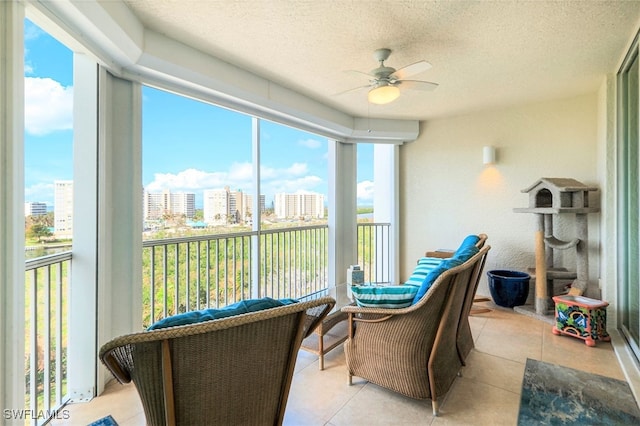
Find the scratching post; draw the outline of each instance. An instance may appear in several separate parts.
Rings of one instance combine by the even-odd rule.
[[[538,213],[538,228],[535,235],[535,254],[536,258],[535,273],[535,289],[536,293],[535,302],[536,312],[544,312],[548,309],[547,274],[547,260],[545,252],[544,229],[544,215]]]
[[[536,259],[535,268],[532,272],[536,281],[535,289],[536,293],[535,302],[536,314],[543,315],[549,314],[552,306],[551,299],[554,295],[554,280],[573,280],[569,295],[581,295],[588,289],[588,228],[587,213],[599,212],[599,207],[589,207],[589,192],[598,190],[594,187],[589,187],[573,179],[567,178],[542,178],[521,192],[529,193],[529,207],[513,209],[519,213],[536,213],[537,224],[535,236],[535,255]],[[553,222],[556,215],[568,213],[575,214],[576,237],[568,241],[561,240],[554,236]],[[554,262],[554,250],[568,250],[575,249],[576,257],[576,271],[569,271],[565,268],[557,267]]]

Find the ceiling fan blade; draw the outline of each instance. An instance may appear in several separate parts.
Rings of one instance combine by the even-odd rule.
[[[337,96],[357,91],[362,89],[369,88],[372,86],[370,85],[364,85],[366,86],[361,86],[357,87],[333,94],[333,96]]]
[[[417,80],[400,80],[396,83],[400,83],[402,86],[402,88],[406,88],[419,90],[432,91],[436,89],[440,85],[432,82]]]
[[[433,66],[428,62],[423,60],[406,66],[397,70],[389,76],[399,80],[403,80],[407,78],[430,69]]]
[[[374,79],[375,77],[375,76],[366,72],[364,72],[356,70],[347,70],[343,72],[353,75],[361,76],[365,76],[370,79]]]

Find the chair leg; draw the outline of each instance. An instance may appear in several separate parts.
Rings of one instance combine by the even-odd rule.
[[[437,401],[438,400],[432,400],[432,404],[433,416],[436,417],[439,415],[439,405]]]
[[[352,376],[353,378],[352,374],[349,373],[348,376],[348,385],[351,386],[352,384]]]
[[[481,307],[474,307],[474,305],[473,304],[470,311],[470,315],[474,315],[478,314],[491,312],[491,308]],[[492,300],[486,297],[477,297],[473,299],[474,304],[476,302],[482,302],[488,301]]]

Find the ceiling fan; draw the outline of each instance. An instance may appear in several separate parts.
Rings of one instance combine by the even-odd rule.
[[[379,104],[386,104],[391,102],[398,98],[400,94],[400,87],[422,90],[433,90],[437,88],[438,84],[431,82],[419,80],[410,80],[407,78],[425,71],[432,67],[430,63],[423,60],[406,66],[397,70],[384,64],[389,57],[392,51],[386,48],[376,49],[373,56],[379,62],[379,66],[368,73],[357,71],[351,71],[359,74],[363,74],[369,77],[369,84],[364,86],[358,87],[339,93],[342,94],[366,88],[370,88],[368,95],[368,99],[370,103]]]

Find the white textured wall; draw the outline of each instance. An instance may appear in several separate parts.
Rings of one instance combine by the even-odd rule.
[[[419,139],[400,148],[401,228],[400,237],[401,279],[406,279],[415,265],[415,261],[426,249],[455,248],[466,234],[485,232],[489,237],[488,243],[492,246],[485,270],[505,268],[519,270],[534,266],[534,232],[536,228],[535,215],[527,213],[513,213],[513,207],[528,207],[528,195],[520,192],[541,177],[566,177],[599,187],[597,167],[597,132],[598,97],[595,93],[573,98],[484,111],[450,118],[437,119],[422,123]],[[589,241],[590,287],[597,286],[599,258],[599,214],[591,214],[589,221]],[[490,144],[497,148],[497,165],[489,166],[482,165],[482,147]],[[573,214],[557,225],[557,237],[573,238]],[[574,251],[566,251],[556,258],[556,264],[575,265]],[[489,295],[484,275],[477,293]],[[599,203],[598,195],[592,203]]]

